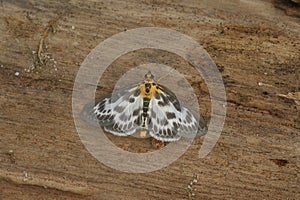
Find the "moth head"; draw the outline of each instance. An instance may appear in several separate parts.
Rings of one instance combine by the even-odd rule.
[[[144,78],[149,80],[150,78],[150,80],[154,79],[154,75],[150,72],[152,71],[148,71],[145,75],[144,77],[146,77]]]

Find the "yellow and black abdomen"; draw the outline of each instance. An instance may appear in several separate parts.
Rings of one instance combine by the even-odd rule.
[[[159,89],[156,83],[152,81],[148,81],[144,83],[139,87],[139,88],[141,92],[141,95],[143,99],[143,104],[142,121],[142,128],[148,129],[148,124],[150,124],[149,109],[150,102],[152,98],[154,98],[157,93],[159,93]]]

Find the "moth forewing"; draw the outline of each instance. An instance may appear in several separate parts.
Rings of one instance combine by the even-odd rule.
[[[94,101],[92,101],[85,105],[80,114],[81,119],[82,119],[88,123],[95,126],[100,126],[98,125],[105,126],[110,124],[113,122],[112,120],[105,123],[101,120],[99,120],[99,116],[98,109],[101,103],[102,102],[111,97],[111,94],[109,94],[102,97],[101,98]]]

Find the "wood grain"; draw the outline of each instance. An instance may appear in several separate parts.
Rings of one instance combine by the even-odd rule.
[[[300,31],[299,18],[288,16],[282,11],[274,7],[271,1],[192,1],[140,1],[136,0],[124,1],[115,0],[111,1],[38,1],[0,1],[0,8],[0,155],[0,199],[299,199],[300,147],[299,99],[296,98],[299,91]],[[134,174],[124,173],[110,168],[97,161],[85,148],[81,142],[74,126],[71,107],[73,83],[80,65],[91,50],[105,39],[121,31],[146,26],[156,26],[174,29],[190,36],[202,45],[209,53],[221,72],[227,93],[228,107],[224,129],[218,143],[207,157],[199,159],[197,154],[204,138],[198,138],[184,155],[169,166],[158,171],[142,174]],[[116,60],[100,80],[99,93],[104,94],[110,92],[121,75],[134,66],[147,62],[157,62],[173,66],[187,78],[197,94],[202,114],[209,120],[210,106],[210,97],[204,82],[194,74],[195,70],[182,59],[167,52],[157,52],[150,50],[128,53]],[[147,150],[155,150],[150,139],[121,138],[107,135],[117,146],[135,152],[143,152]],[[62,14],[64,16],[56,22],[56,33],[49,33],[45,39],[43,52],[47,57],[45,65],[35,69],[36,54],[42,34],[49,22]],[[295,99],[289,97],[289,93],[294,94]]]

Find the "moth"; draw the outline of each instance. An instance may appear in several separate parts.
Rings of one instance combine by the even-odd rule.
[[[150,71],[145,74],[143,82],[119,89],[110,94],[104,96],[92,103],[86,105],[81,113],[81,117],[86,121],[93,123],[100,124],[106,131],[118,136],[128,136],[138,132],[143,136],[149,135],[157,140],[165,142],[171,142],[176,141],[183,137],[193,138],[197,136],[205,134],[207,129],[204,121],[200,116],[198,120],[191,110],[181,102],[178,99],[174,93],[166,87],[156,82],[152,73]]]

